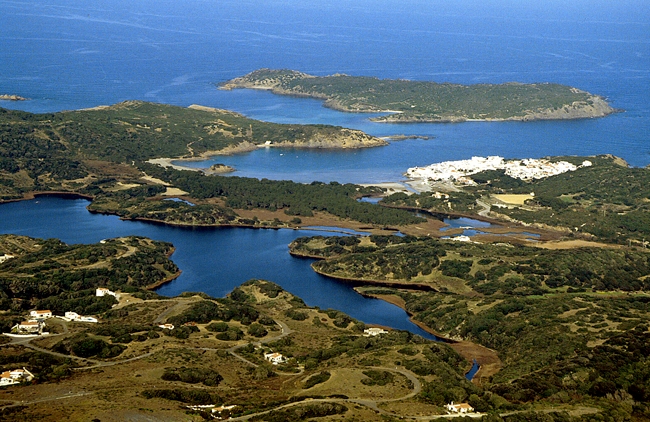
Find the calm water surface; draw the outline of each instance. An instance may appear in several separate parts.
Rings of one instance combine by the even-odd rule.
[[[645,0],[590,0],[530,2],[461,0],[450,2],[439,0],[333,1],[229,0],[142,0],[137,2],[121,0],[38,0],[30,1],[0,1],[0,91],[31,98],[24,102],[2,102],[0,106],[43,112],[83,108],[135,99],[181,105],[199,104],[234,110],[261,120],[294,123],[325,123],[357,128],[374,135],[414,134],[432,136],[432,140],[395,142],[386,147],[353,152],[266,151],[220,160],[239,169],[237,175],[304,181],[378,182],[399,180],[408,167],[487,154],[521,158],[569,154],[584,155],[612,153],[639,167],[650,163],[650,118],[650,9]],[[215,84],[262,67],[295,69],[318,75],[335,73],[456,83],[553,82],[570,85],[607,97],[613,106],[627,111],[606,118],[566,122],[427,124],[388,125],[368,122],[368,115],[338,112],[323,108],[319,101],[279,97],[266,92],[243,90],[219,91]]]
[[[41,238],[57,238],[69,244],[98,242],[103,239],[131,235],[138,235],[173,243],[177,250],[171,257],[183,272],[178,279],[159,288],[156,293],[168,296],[174,296],[186,291],[201,291],[216,297],[223,297],[235,287],[252,278],[270,280],[302,298],[308,305],[341,310],[362,321],[410,331],[432,339],[432,337],[409,321],[404,311],[381,300],[367,299],[356,293],[348,285],[325,278],[312,271],[310,266],[311,260],[292,257],[288,252],[288,244],[297,237],[316,235],[319,231],[269,230],[233,228],[192,229],[121,220],[117,217],[89,213],[85,208],[89,201],[78,199],[67,199],[52,197],[41,197],[36,200],[10,203],[0,205],[0,234],[10,233]],[[333,233],[320,232],[326,236]]]

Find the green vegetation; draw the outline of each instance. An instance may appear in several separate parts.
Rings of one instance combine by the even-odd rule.
[[[377,121],[404,122],[435,122],[462,121],[470,119],[493,120],[521,120],[599,117],[615,112],[602,98],[570,87],[556,84],[522,84],[518,83],[463,85],[422,81],[392,80],[338,74],[324,77],[316,77],[292,70],[261,69],[222,84],[222,89],[245,88],[256,88],[269,89],[278,94],[310,97],[326,100],[325,105],[339,110],[355,112],[371,112],[390,111],[399,113],[373,119]]]
[[[378,192],[377,188],[362,188],[356,185],[332,182],[328,184],[314,182],[308,185],[289,181],[275,181],[233,177],[206,176],[197,172],[166,169],[152,165],[143,165],[142,168],[150,175],[165,181],[189,193],[191,197],[203,200],[215,198],[223,198],[227,208],[248,210],[252,209],[283,210],[286,215],[313,216],[315,212],[326,212],[333,215],[365,223],[384,225],[415,224],[425,220],[402,210],[390,209],[355,200],[362,196]],[[260,222],[238,218],[233,211],[212,205],[207,206],[192,206],[179,202],[157,200],[144,202],[144,199],[153,197],[159,193],[151,189],[134,188],[114,193],[99,195],[89,208],[94,211],[116,213],[127,218],[149,218],[171,222],[180,221],[189,224],[213,224],[217,223],[230,224],[256,225]]]
[[[329,371],[323,371],[319,373],[314,375],[313,375],[306,380],[303,387],[304,389],[308,389],[318,384],[324,383],[325,382],[330,379],[331,375]]]
[[[54,345],[53,350],[60,353],[67,354],[72,354],[76,356],[85,358],[96,357],[107,359],[118,356],[127,348],[120,344],[112,344],[107,342],[100,338],[90,336],[84,333],[81,333],[61,341]]]
[[[324,259],[312,265],[321,273],[356,280],[364,280],[358,274],[373,280],[385,280],[408,287],[414,283],[427,283],[438,292],[385,288],[362,288],[365,294],[398,296],[414,318],[444,336],[471,341],[497,351],[502,365],[500,370],[491,372],[492,361],[481,362],[486,368],[483,390],[453,390],[446,379],[448,372],[442,371],[439,363],[431,366],[418,355],[423,352],[411,346],[399,348],[404,367],[421,376],[436,374],[438,381],[427,384],[422,396],[439,406],[451,401],[467,400],[480,411],[503,409],[514,404],[596,402],[608,408],[621,396],[635,405],[627,408],[625,415],[634,414],[641,418],[648,415],[648,395],[647,346],[649,335],[647,322],[650,317],[647,277],[650,272],[650,252],[632,249],[582,248],[567,250],[552,250],[502,244],[477,244],[420,238],[375,236],[358,244],[341,245],[338,238],[300,238],[292,244],[292,253],[319,256],[320,250]],[[333,253],[332,244],[337,246],[337,253]]]
[[[361,196],[379,193],[381,189],[334,183],[304,185],[299,183],[207,175],[197,171],[179,171],[145,163],[149,159],[163,157],[196,157],[206,152],[246,146],[250,149],[269,140],[277,144],[298,146],[326,140],[346,146],[356,147],[379,145],[382,141],[357,131],[322,125],[282,125],[255,121],[227,111],[184,108],[140,102],[128,102],[107,108],[39,115],[0,109],[0,200],[19,199],[33,192],[71,192],[93,197],[90,211],[115,214],[125,218],[154,220],[172,224],[193,225],[233,225],[267,227],[285,227],[302,223],[301,217],[309,217],[318,212],[380,226],[418,223],[423,220],[401,210],[392,210],[356,201]],[[164,201],[165,186],[143,179],[145,175],[157,178],[187,193],[195,206],[182,202]],[[282,211],[285,221],[276,218],[269,221],[239,217],[235,209]]]
[[[135,292],[142,288],[172,277],[178,272],[178,268],[168,257],[173,250],[172,244],[136,237],[109,239],[100,244],[82,245],[67,245],[55,239],[44,240],[12,235],[1,235],[0,240],[0,253],[16,256],[0,265],[0,309],[10,309],[16,313],[30,308],[49,309],[60,315],[68,311],[84,314],[97,314],[109,310],[116,301],[113,296],[95,297],[96,287],[106,287],[110,289]]]
[[[245,142],[257,145],[267,141],[296,143],[307,142],[315,138],[354,136],[366,141],[375,139],[360,132],[327,125],[285,125],[257,121],[229,111],[204,108],[186,108],[135,101],[128,101],[117,105],[89,110],[71,111],[48,114],[32,114],[24,112],[0,109],[0,155],[4,160],[21,157],[25,158],[20,163],[38,170],[37,160],[55,153],[53,158],[73,155],[81,159],[101,159],[118,162],[144,161],[153,158],[168,157],[199,156],[205,152],[216,151]],[[65,171],[69,163],[50,162],[40,164]],[[71,166],[67,171],[74,171],[75,167]]]
[[[161,378],[166,381],[177,381],[192,384],[202,383],[204,385],[213,387],[218,385],[224,379],[220,374],[211,368],[195,367],[182,367],[178,368],[166,368]]]
[[[376,385],[383,386],[393,382],[394,378],[393,374],[391,372],[379,370],[366,370],[362,372],[367,378],[361,380],[361,383],[365,385],[372,386]]]
[[[345,414],[348,409],[346,406],[336,403],[316,403],[297,406],[284,410],[275,410],[266,415],[253,417],[249,420],[254,421],[279,422],[291,421],[297,421],[312,420],[312,418],[317,418],[334,415]]]
[[[296,239],[290,246],[292,254],[326,258],[311,265],[319,273],[341,278],[364,280],[428,283],[434,288],[443,288],[446,281],[463,283],[477,293],[489,296],[498,293],[523,296],[565,290],[569,288],[593,291],[650,291],[650,280],[646,277],[650,272],[650,254],[642,250],[634,250],[599,248],[581,248],[566,250],[556,250],[501,244],[478,244],[439,240],[425,237],[371,236],[361,247],[356,245],[344,247],[338,242],[348,238],[316,236]],[[332,248],[332,244],[336,245],[336,254]]]
[[[631,168],[623,161],[613,156],[605,155],[593,157],[553,157],[553,161],[567,161],[579,166],[585,159],[591,161],[593,165],[554,176],[536,180],[526,181],[511,178],[500,171],[483,172],[470,176],[479,185],[463,187],[461,192],[447,192],[450,198],[435,198],[435,192],[407,195],[400,192],[383,199],[380,203],[389,206],[404,207],[445,214],[452,212],[463,213],[477,213],[477,199],[487,203],[495,203],[494,194],[527,194],[534,192],[534,198],[528,199],[523,206],[492,208],[491,215],[497,217],[503,216],[532,225],[541,225],[557,227],[570,233],[572,237],[595,238],[605,241],[625,244],[632,240],[639,247],[644,238],[650,238],[650,170],[646,168]]]

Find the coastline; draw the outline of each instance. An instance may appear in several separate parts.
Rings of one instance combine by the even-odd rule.
[[[220,90],[251,89],[269,91],[274,94],[299,98],[309,98],[323,101],[323,106],[337,111],[353,113],[389,113],[384,116],[372,117],[370,121],[381,123],[442,123],[519,121],[524,122],[543,120],[569,120],[604,117],[621,111],[610,106],[604,97],[570,86],[557,85],[568,90],[575,96],[559,104],[554,103],[552,94],[543,104],[536,104],[534,100],[528,104],[511,111],[508,107],[508,101],[504,99],[501,107],[495,111],[484,105],[455,108],[437,113],[431,110],[418,112],[422,104],[407,104],[400,110],[382,107],[381,101],[367,98],[363,96],[375,91],[374,85],[358,92],[346,88],[330,93],[326,90],[319,91],[318,84],[310,91],[303,85],[293,86],[291,83],[319,79],[328,79],[330,88],[335,85],[337,77],[346,75],[337,74],[321,77],[294,70],[261,68],[244,75],[226,81],[217,85]],[[546,84],[504,83],[506,84],[490,84],[499,87],[508,87],[512,90],[519,86],[540,88]],[[422,92],[428,93],[429,87],[439,85],[433,81],[423,81],[427,84]],[[474,88],[478,84],[453,84],[457,88]],[[371,78],[380,82],[399,83],[399,80]],[[353,93],[356,97],[346,98]],[[370,78],[359,76],[364,80]]]
[[[447,344],[466,360],[470,363],[476,361],[479,367],[471,382],[475,384],[480,385],[494,375],[499,372],[503,365],[496,351],[472,342],[448,338],[436,332],[423,323],[414,319],[412,314],[406,308],[406,303],[401,297],[394,295],[386,295],[366,293],[355,287],[355,291],[365,297],[382,300],[397,306],[406,312],[411,322],[430,334]]]

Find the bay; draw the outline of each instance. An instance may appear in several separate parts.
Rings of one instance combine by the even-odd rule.
[[[34,200],[0,204],[0,234],[12,234],[43,238],[57,238],[69,244],[83,244],[96,243],[103,239],[125,236],[136,235],[173,243],[176,249],[171,258],[183,272],[177,279],[157,289],[157,293],[166,296],[174,296],[187,291],[204,292],[214,297],[222,297],[244,282],[254,278],[272,281],[301,298],[309,305],[340,310],[362,321],[410,331],[428,338],[432,336],[410,322],[406,313],[401,309],[384,301],[363,297],[352,290],[350,286],[319,275],[312,270],[310,265],[313,260],[293,257],[288,253],[288,244],[297,237],[315,235],[320,233],[314,230],[272,230],[232,228],[184,228],[134,221],[124,221],[117,217],[90,213],[85,208],[89,201],[81,199],[68,199],[46,196]],[[320,234],[332,235],[327,231]]]
[[[39,112],[84,108],[134,99],[186,106],[194,103],[237,111],[254,118],[276,122],[333,124],[361,129],[373,135],[412,134],[434,136],[432,141],[405,141],[363,152],[326,152],[296,151],[299,160],[278,159],[280,152],[259,152],[226,160],[239,170],[236,175],[305,181],[375,182],[399,180],[407,168],[439,161],[468,158],[474,155],[499,155],[512,158],[613,153],[624,158],[635,167],[650,164],[650,146],[646,135],[650,130],[650,9],[643,0],[562,2],[553,0],[539,4],[511,0],[489,1],[461,0],[453,2],[415,0],[303,2],[280,0],[240,1],[189,0],[181,4],[170,0],[123,1],[37,0],[0,2],[0,25],[3,29],[0,50],[0,91],[31,98],[24,102],[1,102],[0,106]],[[278,97],[265,92],[216,90],[215,84],[262,67],[295,69],[318,75],[337,73],[458,83],[553,82],[571,85],[604,96],[625,112],[601,119],[524,123],[513,122],[424,125],[389,125],[368,122],[368,115],[336,112],[325,108],[317,101]]]

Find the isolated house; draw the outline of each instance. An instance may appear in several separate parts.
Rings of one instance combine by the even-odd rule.
[[[372,327],[370,328],[364,329],[364,336],[368,337],[371,336],[376,336],[381,334],[388,333],[389,332],[381,328]]]
[[[65,312],[65,319],[72,320],[70,321],[84,322],[88,322],[97,323],[98,321],[97,319],[93,317],[89,317],[81,316],[74,312]]]
[[[274,365],[278,365],[279,364],[284,363],[288,360],[281,354],[276,352],[274,353],[265,353],[264,356],[265,359]]]
[[[157,326],[163,329],[167,329],[172,330],[176,327],[174,325],[169,323],[165,323]]]
[[[467,403],[461,403],[455,404],[452,402],[450,403],[445,406],[448,411],[455,413],[470,413],[474,411],[474,408],[472,407]]]
[[[113,296],[117,298],[118,297],[117,293],[116,293],[112,291],[107,288],[103,288],[101,287],[96,289],[96,296],[98,297],[102,297],[108,295],[109,295]]]
[[[81,317],[76,313],[74,312],[65,312],[64,317],[71,320],[77,320]]]
[[[16,369],[4,372],[0,374],[0,386],[12,385],[30,381],[34,378],[33,374],[24,368],[20,369]]]

